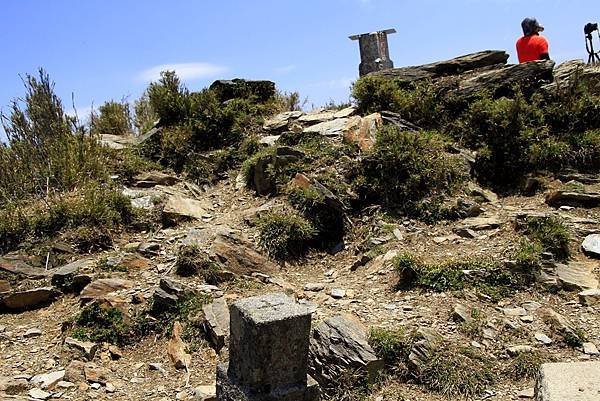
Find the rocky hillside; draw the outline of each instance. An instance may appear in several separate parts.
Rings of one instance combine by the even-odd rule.
[[[389,70],[360,79],[352,88],[356,104],[307,112],[296,110],[293,99],[277,94],[271,82],[220,81],[202,92],[190,93],[169,73],[148,88],[150,114],[161,119],[143,135],[133,136],[106,121],[114,106],[104,108],[86,137],[71,131],[40,140],[34,124],[12,127],[11,145],[0,152],[2,166],[26,162],[32,177],[43,184],[19,192],[31,178],[0,178],[2,215],[0,226],[0,390],[3,399],[55,399],[214,400],[215,365],[228,359],[229,303],[251,295],[282,292],[315,304],[310,359],[311,374],[319,383],[327,400],[533,399],[534,378],[541,363],[596,360],[600,354],[600,288],[600,119],[599,71],[574,62],[556,67],[550,61],[510,67],[503,52],[484,52],[430,65]],[[64,162],[76,173],[59,177],[59,170],[35,174],[52,163],[29,162],[17,152],[35,141],[31,148],[53,160],[62,160],[66,143],[99,158],[102,166]],[[33,121],[38,117],[30,106],[24,115]]]

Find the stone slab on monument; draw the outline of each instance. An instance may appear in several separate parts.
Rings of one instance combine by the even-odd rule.
[[[579,362],[575,363],[550,363],[542,365],[537,379],[535,401],[596,401],[600,399],[600,382],[598,379],[600,376],[600,362]]]

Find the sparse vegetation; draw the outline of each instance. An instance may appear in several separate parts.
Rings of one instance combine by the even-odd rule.
[[[293,260],[303,256],[307,252],[315,234],[315,229],[312,224],[302,217],[294,214],[288,213],[271,212],[260,217],[257,223],[260,232],[259,237],[259,244],[272,258],[279,260]]]
[[[551,252],[558,261],[563,261],[569,258],[571,253],[570,246],[571,236],[569,230],[562,221],[555,217],[535,217],[527,217],[523,223],[519,228],[529,239],[535,247],[539,248],[545,252]]]
[[[369,342],[379,358],[383,360],[387,368],[393,371],[397,371],[400,365],[406,361],[415,342],[415,336],[411,333],[407,333],[405,329],[397,328],[393,329],[379,328],[373,327],[370,332]]]
[[[207,283],[212,284],[218,283],[218,274],[220,270],[219,266],[214,262],[209,259],[208,255],[195,245],[182,245],[179,250],[177,257],[176,268],[176,273],[181,276],[188,277],[198,275],[202,277]]]
[[[111,306],[102,304],[97,302],[93,302],[83,308],[74,321],[75,325],[71,333],[73,337],[84,341],[105,342],[122,345],[130,341],[132,333],[132,327],[121,310]]]
[[[535,378],[539,371],[540,365],[549,361],[548,357],[544,356],[538,351],[532,351],[530,352],[524,352],[520,353],[511,360],[509,375],[516,380],[527,379],[531,379]]]

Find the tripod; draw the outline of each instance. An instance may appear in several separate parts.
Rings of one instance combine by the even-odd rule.
[[[592,32],[596,31],[598,35],[600,41],[600,32],[598,29],[598,24],[590,24],[585,25],[584,30],[586,41],[586,49],[588,53],[588,64],[600,64],[600,51],[594,51],[593,41],[593,37]]]

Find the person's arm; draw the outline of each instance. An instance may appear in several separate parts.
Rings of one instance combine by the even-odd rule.
[[[549,46],[548,42],[545,38],[541,37],[540,38],[539,49],[540,57],[539,55],[539,60],[550,60],[549,51]]]

